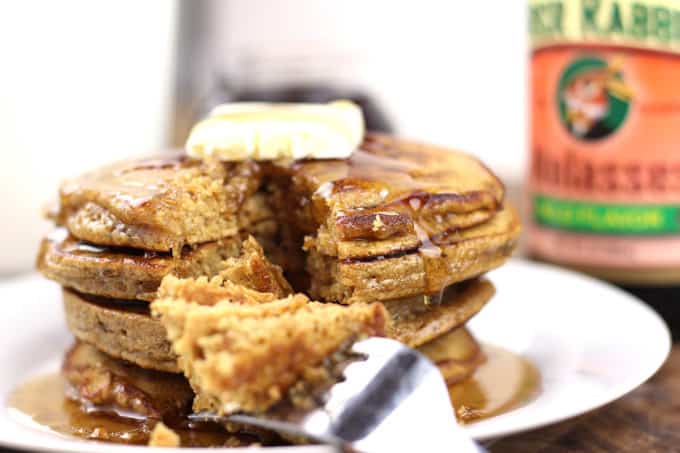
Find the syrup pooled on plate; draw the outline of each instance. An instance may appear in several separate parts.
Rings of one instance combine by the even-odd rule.
[[[486,357],[485,363],[481,364],[470,378],[449,387],[450,398],[456,410],[458,420],[467,423],[488,418],[508,412],[529,402],[537,396],[540,391],[540,373],[529,361],[519,355],[497,346],[483,345],[481,350]]]
[[[9,408],[28,416],[37,424],[59,434],[91,440],[137,445],[146,445],[157,420],[148,419],[143,417],[119,416],[114,411],[88,410],[66,396],[67,382],[60,374],[52,374],[31,380],[21,385],[13,392],[8,401]],[[231,434],[220,425],[209,423],[189,423],[184,417],[178,416],[173,420],[164,420],[180,437],[182,447],[236,447],[253,445],[262,441],[256,437],[245,434]]]
[[[118,416],[114,411],[88,410],[66,396],[67,383],[61,375],[53,374],[31,380],[19,386],[8,400],[9,408],[29,417],[37,424],[59,434],[91,440],[140,445],[146,444],[157,420]],[[482,347],[487,361],[479,367],[471,377],[449,387],[450,396],[460,421],[468,423],[506,413],[530,401],[540,391],[540,374],[525,358],[498,347],[486,345]],[[219,425],[210,423],[192,424],[179,415],[175,420],[163,420],[180,435],[182,447],[237,447],[262,443],[263,439],[251,435],[230,433]],[[266,442],[279,443],[278,439],[273,437]]]

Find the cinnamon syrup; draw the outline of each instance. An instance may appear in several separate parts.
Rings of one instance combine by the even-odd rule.
[[[531,401],[540,393],[540,373],[528,360],[503,348],[489,345],[483,345],[482,350],[487,360],[475,371],[472,377],[449,387],[450,398],[456,410],[458,419],[464,423],[470,423],[505,413],[517,408]]]
[[[19,386],[10,397],[8,403],[10,409],[29,416],[35,423],[58,434],[86,439],[128,444],[146,444],[156,421],[140,417],[121,416],[112,411],[86,409],[79,404],[66,397],[65,391],[67,387],[65,379],[59,373],[33,379]],[[460,421],[469,423],[508,412],[528,402],[537,395],[540,389],[540,376],[536,369],[523,357],[496,346],[482,346],[487,359],[470,378],[449,387],[450,396]],[[251,435],[232,434],[217,424],[190,424],[180,416],[173,420],[163,420],[181,436],[181,446],[205,447],[244,446],[263,441]]]
[[[151,432],[158,421],[139,416],[134,418],[127,413],[119,414],[112,410],[87,408],[66,397],[67,382],[60,374],[52,374],[31,380],[19,386],[9,398],[8,405],[11,410],[27,415],[37,424],[58,434],[86,439],[134,445],[142,445],[147,443]],[[221,425],[209,423],[191,424],[184,418],[179,416],[169,420],[163,420],[181,437],[181,446],[186,447],[234,447],[251,445],[259,441],[255,436],[228,433]]]

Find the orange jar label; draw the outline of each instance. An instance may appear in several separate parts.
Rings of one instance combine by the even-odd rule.
[[[680,267],[680,52],[680,2],[662,1],[546,0],[530,2],[531,26],[533,47],[531,59],[531,153],[528,192],[531,218],[527,226],[530,252],[553,261],[576,265],[613,268],[649,268]]]

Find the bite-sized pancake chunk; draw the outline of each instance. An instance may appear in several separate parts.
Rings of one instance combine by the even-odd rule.
[[[307,385],[314,386],[330,379],[326,361],[352,342],[364,337],[385,335],[389,316],[381,304],[358,304],[347,307],[310,301],[304,295],[298,294],[270,302],[235,303],[230,299],[207,299],[201,295],[195,301],[188,287],[184,287],[181,297],[165,295],[165,281],[158,293],[162,296],[151,304],[153,312],[166,328],[182,369],[198,395],[194,407],[195,411],[206,409],[222,413],[231,413],[241,411],[261,413],[285,398],[293,388]],[[247,291],[235,298],[241,301],[250,297]],[[169,276],[168,282],[177,281]]]

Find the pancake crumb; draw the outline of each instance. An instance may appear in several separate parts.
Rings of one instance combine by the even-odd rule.
[[[380,216],[378,213],[375,218],[372,225],[372,229],[375,233],[376,232],[380,231],[385,225],[382,221]]]
[[[260,292],[275,294],[279,299],[294,293],[288,281],[284,277],[282,268],[271,263],[265,256],[263,249],[253,236],[249,236],[242,244],[240,256],[228,259],[222,263],[223,269],[219,274],[223,280],[232,282]]]
[[[169,428],[162,422],[158,422],[151,433],[148,446],[153,447],[181,447],[180,437],[176,432]]]

